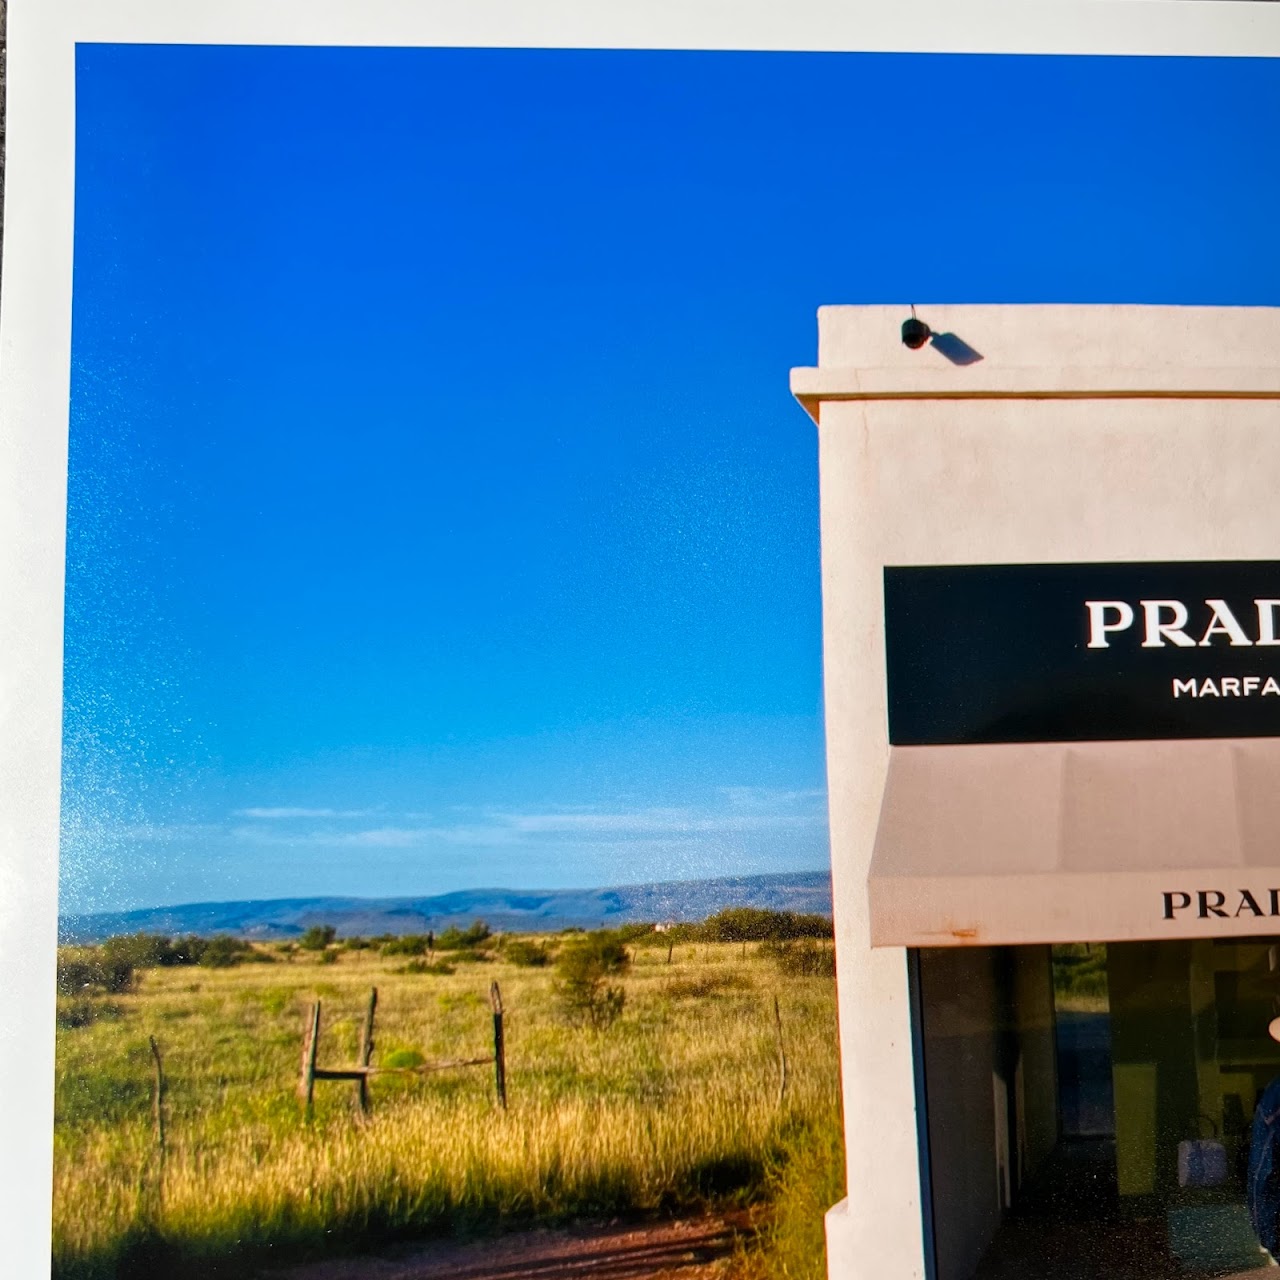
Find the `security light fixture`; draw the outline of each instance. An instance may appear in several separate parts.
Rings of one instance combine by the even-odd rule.
[[[933,335],[929,325],[917,318],[913,305],[911,316],[902,323],[901,334],[903,344],[912,350],[917,350],[924,346]]]

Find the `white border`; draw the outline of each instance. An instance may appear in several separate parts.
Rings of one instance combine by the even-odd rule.
[[[539,47],[980,53],[1146,54],[1201,56],[1250,56],[1280,51],[1280,16],[1274,3],[1242,0],[789,0],[450,0],[367,0],[356,6],[345,0],[224,0],[207,6],[188,0],[11,0],[12,8],[44,9],[39,24],[52,40],[94,42]]]
[[[1272,56],[1280,55],[1280,4],[1248,0],[730,0],[307,0],[10,0],[4,266],[0,308],[0,1093],[0,1269],[13,1280],[48,1276],[52,1155],[53,1003],[61,711],[62,608],[71,289],[75,42],[697,49]],[[779,363],[779,390],[784,395],[786,369]]]

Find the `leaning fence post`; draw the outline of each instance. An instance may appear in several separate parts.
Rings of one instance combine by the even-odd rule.
[[[153,1123],[156,1143],[162,1164],[165,1155],[166,1143],[163,1103],[165,1084],[161,1055],[155,1037],[150,1035],[149,1039],[151,1052],[154,1062]]]
[[[776,993],[773,998],[774,1017],[777,1037],[777,1049],[780,1075],[779,1080],[778,1104],[780,1107],[784,1099],[788,1080],[788,1069],[784,1043],[778,998]]]
[[[154,1036],[148,1036],[149,1046],[153,1064],[153,1085],[152,1114],[155,1146],[145,1169],[140,1209],[149,1226],[159,1223],[163,1209],[166,1154],[166,1142],[164,1101],[166,1086],[161,1054]]]
[[[377,987],[372,987],[370,993],[360,1039],[358,1065],[364,1068],[369,1067],[374,1046],[373,1034],[375,1013],[377,1004]],[[357,1098],[360,1111],[366,1114],[369,1110],[369,1100],[368,1077],[366,1073],[357,1080]]]
[[[505,1074],[505,1053],[502,998],[498,982],[494,980],[491,985],[491,1001],[493,1012],[494,1055],[496,1092],[499,1105],[505,1110],[507,1105]]]
[[[313,1097],[321,1011],[321,1003],[318,998],[313,1005],[306,1026],[304,1037],[301,1073],[298,1092],[303,1105],[305,1117],[309,1119],[313,1112]]]

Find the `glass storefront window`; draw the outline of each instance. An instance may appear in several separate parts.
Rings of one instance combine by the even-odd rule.
[[[1250,1129],[1259,1098],[1280,1072],[1280,1046],[1267,1030],[1280,1009],[1276,939],[939,949],[915,951],[923,1089],[922,1156],[933,1219],[934,1280],[1195,1280],[1238,1275],[1280,1276],[1256,1235],[1248,1208]]]

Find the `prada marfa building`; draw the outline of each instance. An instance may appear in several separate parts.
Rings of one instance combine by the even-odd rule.
[[[1268,1250],[1275,1212],[1265,1125],[1267,1087],[1279,1077],[1280,945],[1280,310],[1253,308],[919,305],[919,333],[903,332],[910,307],[831,307],[820,310],[817,366],[792,371],[792,392],[819,427],[827,737],[848,1195],[826,1218],[830,1275],[851,1280],[1081,1280],[1280,1275]]]

